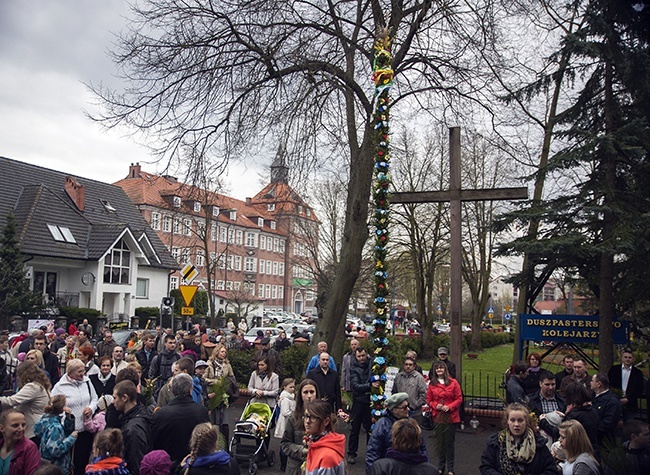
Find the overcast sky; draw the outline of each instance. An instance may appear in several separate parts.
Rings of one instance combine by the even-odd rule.
[[[124,29],[129,10],[125,0],[0,0],[0,155],[9,158],[111,183],[125,177],[130,163],[140,162],[144,171],[155,173],[161,171],[152,159],[146,147],[135,143],[126,130],[105,131],[85,116],[83,110],[92,111],[92,98],[84,83],[99,83],[118,84],[113,76],[115,68],[107,54],[114,41],[114,34]],[[257,179],[251,180],[252,172],[257,177],[257,169],[231,169],[225,181],[230,183],[231,196],[241,199],[256,194],[262,187]]]

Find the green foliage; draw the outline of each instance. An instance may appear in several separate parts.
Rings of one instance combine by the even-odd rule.
[[[304,379],[306,366],[309,360],[309,346],[305,345],[293,345],[285,349],[280,353],[282,365],[282,378],[294,378],[297,383]]]
[[[90,325],[94,328],[96,327],[97,319],[103,313],[100,311],[95,309],[72,307],[60,307],[59,310],[61,315],[65,316],[70,320],[76,320],[80,322],[84,319],[87,319]]]
[[[481,344],[483,349],[485,349],[514,342],[514,332],[507,333],[505,332],[501,332],[481,331]],[[471,336],[469,333],[464,336],[464,348],[468,347]]]
[[[6,219],[6,223],[0,244],[0,328],[8,328],[9,318],[16,315],[32,310],[40,301],[40,297],[29,290],[29,281],[25,276],[24,259],[20,251],[18,239],[16,235],[16,226],[13,214],[9,214]]]
[[[209,296],[207,291],[202,290],[198,290],[195,295],[192,303],[195,309],[195,314],[202,315],[208,315],[209,311]]]
[[[135,316],[142,318],[154,318],[152,317],[158,318],[160,314],[160,310],[159,307],[137,307],[135,310]]]
[[[248,384],[252,372],[251,363],[255,349],[231,351],[228,352],[228,358],[232,367],[238,384],[245,386]]]

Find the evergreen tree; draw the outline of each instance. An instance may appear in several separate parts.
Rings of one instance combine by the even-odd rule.
[[[8,328],[10,317],[32,309],[37,302],[37,297],[29,288],[29,282],[25,275],[24,260],[21,254],[16,233],[16,226],[13,214],[8,214],[3,231],[0,248],[0,328]]]

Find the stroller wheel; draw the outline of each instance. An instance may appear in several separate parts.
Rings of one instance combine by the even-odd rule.
[[[268,455],[268,459],[267,462],[269,467],[272,467],[275,463],[275,451],[270,451]]]
[[[250,462],[248,470],[249,475],[256,475],[256,474],[258,470],[257,464],[254,462]]]

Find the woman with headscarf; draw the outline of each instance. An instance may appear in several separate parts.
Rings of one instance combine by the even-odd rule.
[[[504,415],[504,422],[505,428],[490,437],[481,458],[480,475],[557,475],[556,463],[546,445],[546,439],[540,436],[536,436],[533,429],[534,423],[529,411],[525,406],[519,403],[512,403],[505,408]]]

